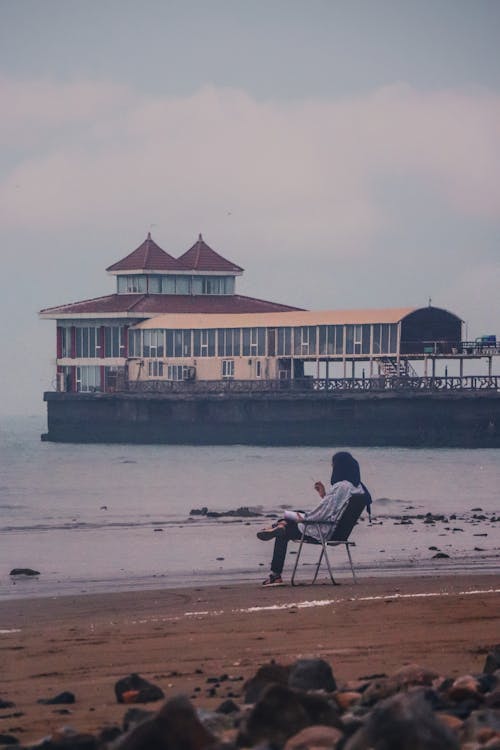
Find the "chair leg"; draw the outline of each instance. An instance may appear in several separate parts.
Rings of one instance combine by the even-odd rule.
[[[353,564],[352,558],[349,547],[349,544],[345,544],[349,560],[352,573],[353,577],[354,583],[357,584],[357,580]]]
[[[316,567],[315,572],[312,580],[311,583],[314,584],[316,580],[318,575],[325,550],[323,546]]]
[[[291,585],[293,586],[298,585],[295,581],[296,572],[298,567],[299,559],[300,558],[304,540],[302,536],[299,544],[299,548],[296,557],[294,567],[292,572],[291,581]]]
[[[326,550],[326,546],[324,546],[323,550],[327,566],[331,581],[333,585],[338,585],[334,577],[328,555]]]

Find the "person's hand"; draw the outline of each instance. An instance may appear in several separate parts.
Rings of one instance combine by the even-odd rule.
[[[323,498],[324,497],[326,493],[324,485],[321,481],[317,481],[314,485],[314,489],[317,491],[321,498]]]

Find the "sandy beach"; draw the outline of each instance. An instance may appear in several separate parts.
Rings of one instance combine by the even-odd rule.
[[[391,672],[408,663],[418,663],[450,676],[482,670],[486,651],[499,641],[500,587],[497,575],[454,576],[365,579],[356,586],[347,577],[338,588],[326,584],[260,590],[255,584],[219,586],[79,596],[13,600],[0,602],[1,700],[13,702],[16,706],[0,710],[0,733],[14,734],[22,743],[34,742],[63,726],[92,732],[121,721],[127,708],[115,702],[114,681],[135,671],[161,687],[167,697],[182,693],[190,697],[195,705],[214,709],[227,695],[241,700],[243,681],[252,676],[260,665],[273,659],[287,665],[299,657],[319,656],[329,661],[340,685],[367,675]],[[66,690],[75,693],[76,703],[68,706],[41,705],[36,702]],[[229,675],[216,689],[207,679],[223,675]]]

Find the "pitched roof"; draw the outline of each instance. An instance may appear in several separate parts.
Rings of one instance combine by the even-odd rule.
[[[39,313],[42,318],[52,319],[78,317],[107,317],[105,316],[144,318],[165,313],[176,314],[196,313],[203,314],[217,313],[221,314],[242,313],[273,313],[299,310],[299,308],[241,295],[173,295],[159,294],[149,295],[127,294],[115,294],[44,309]]]
[[[126,257],[105,269],[109,272],[130,271],[179,271],[186,270],[186,266],[181,262],[160,248],[152,239],[149,231],[147,237],[143,243]]]
[[[242,268],[223,257],[207,245],[203,239],[200,233],[198,239],[193,246],[177,259],[183,264],[183,266],[193,270],[202,271],[240,273],[244,272]]]

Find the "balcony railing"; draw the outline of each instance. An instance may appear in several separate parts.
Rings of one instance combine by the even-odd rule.
[[[403,377],[399,376],[362,378],[307,378],[280,380],[171,381],[161,380],[135,381],[128,384],[126,390],[137,393],[177,393],[181,394],[218,393],[229,393],[310,392],[334,393],[345,392],[385,392],[389,391],[418,392],[500,391],[500,376],[486,376],[442,377]]]

